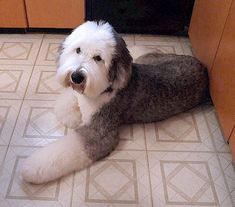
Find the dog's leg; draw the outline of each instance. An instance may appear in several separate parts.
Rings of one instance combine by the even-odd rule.
[[[115,149],[119,142],[117,129],[109,131],[103,136],[97,136],[95,140],[86,140],[87,142],[85,146],[86,151],[90,159],[91,159],[94,161],[100,160],[108,155]]]
[[[74,128],[78,127],[81,123],[81,115],[79,105],[77,99],[74,94],[74,92],[72,88],[66,88],[63,92],[59,97],[56,102],[56,104],[54,110],[56,116],[59,121],[63,123],[62,124],[68,127],[69,128]]]
[[[115,130],[109,132],[106,136],[101,139],[96,140],[89,142],[80,135],[79,132],[74,131],[66,137],[56,141],[43,148],[40,149],[27,158],[22,167],[21,173],[24,180],[31,183],[38,184],[48,182],[54,180],[70,173],[74,171],[81,170],[89,166],[94,162],[103,158],[114,150],[118,143],[117,135],[117,131]]]
[[[54,180],[62,176],[72,172],[76,170],[81,170],[89,166],[93,162],[88,156],[84,148],[84,144],[83,139],[77,132],[73,131],[68,136],[54,142],[45,147],[40,149],[27,158],[25,162],[22,167],[21,175],[25,181],[37,184],[43,183]]]

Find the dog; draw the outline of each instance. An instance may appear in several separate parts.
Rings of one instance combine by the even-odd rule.
[[[160,121],[182,112],[186,111],[202,103],[208,96],[208,90],[209,84],[207,70],[195,57],[171,54],[148,54],[140,58],[134,63],[125,43],[121,37],[108,22],[94,22],[88,21],[76,28],[65,40],[62,45],[58,61],[57,77],[59,82],[64,86],[65,90],[58,99],[55,108],[55,113],[58,119],[66,126],[73,129],[66,137],[62,138],[35,152],[23,164],[21,175],[25,181],[37,184],[49,182],[74,171],[82,170],[96,161],[105,157],[115,149],[119,142],[118,133],[119,126],[123,124],[144,123]]]

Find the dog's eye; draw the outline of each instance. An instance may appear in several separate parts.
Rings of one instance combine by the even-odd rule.
[[[99,56],[95,56],[92,58],[96,61],[101,61],[103,59],[98,55]]]
[[[77,47],[76,52],[78,55],[81,51],[81,49],[79,48],[78,49]]]

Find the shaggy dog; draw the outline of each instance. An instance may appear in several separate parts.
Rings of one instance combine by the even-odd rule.
[[[89,166],[94,162],[103,158],[113,151],[119,142],[118,133],[118,127],[123,124],[128,124],[159,121],[192,108],[203,102],[208,95],[208,77],[206,68],[197,60],[193,57],[177,55],[151,54],[144,56],[137,61],[145,64],[134,64],[124,41],[114,30],[108,23],[100,22],[86,22],[74,30],[63,42],[58,62],[57,78],[66,89],[57,102],[55,108],[55,112],[59,120],[68,127],[73,128],[72,132],[65,137],[37,151],[28,158],[25,162],[22,169],[22,176],[24,180],[34,183],[43,183],[56,179],[73,171],[83,169]]]

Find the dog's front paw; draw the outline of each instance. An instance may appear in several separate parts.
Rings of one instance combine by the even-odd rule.
[[[69,128],[76,129],[74,128],[78,128],[81,124],[81,114],[79,110],[73,110],[75,111],[71,112],[65,116],[60,118],[60,120],[59,121],[64,125]]]
[[[81,114],[79,106],[76,98],[72,89],[71,88],[67,88],[69,89],[64,90],[64,92],[59,96],[57,100],[54,108],[54,112],[59,122],[60,122],[64,125],[69,128],[76,128],[80,126],[81,122]]]

